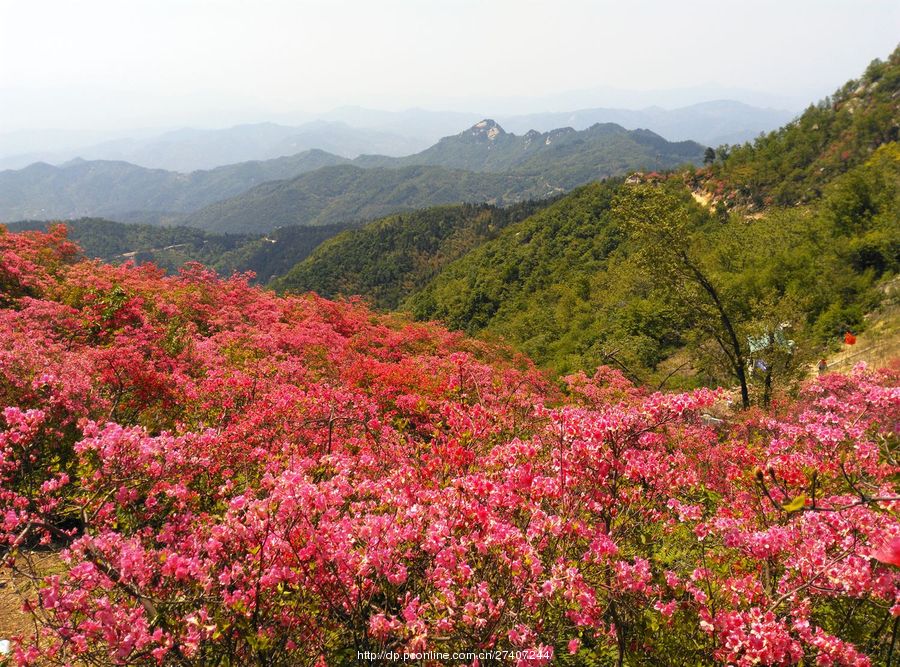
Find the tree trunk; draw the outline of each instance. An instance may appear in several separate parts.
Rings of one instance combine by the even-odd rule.
[[[682,260],[694,275],[697,281],[712,300],[720,317],[722,324],[726,331],[729,343],[732,349],[734,370],[740,384],[743,409],[749,408],[750,404],[748,387],[744,365],[744,358],[736,332],[716,290],[699,268],[694,265],[686,255],[682,254]]]

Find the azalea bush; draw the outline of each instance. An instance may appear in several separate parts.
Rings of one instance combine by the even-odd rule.
[[[510,352],[432,326],[374,314],[358,301],[333,303],[314,296],[282,298],[249,284],[246,275],[224,280],[196,265],[168,278],[152,266],[110,266],[80,260],[58,227],[48,233],[0,234],[0,552],[9,574],[33,581],[38,592],[23,604],[36,630],[14,639],[11,657],[17,664],[336,665],[364,663],[363,652],[483,652],[468,664],[517,664],[674,665],[879,665],[896,659],[900,595],[900,536],[897,451],[900,392],[897,371],[827,375],[765,412],[728,410],[729,393],[705,389],[683,394],[649,393],[608,368],[553,381]],[[59,553],[60,572],[42,572],[31,556],[43,552]]]

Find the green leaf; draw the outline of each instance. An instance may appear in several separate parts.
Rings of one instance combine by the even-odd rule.
[[[782,506],[785,511],[790,513],[795,512],[802,510],[805,506],[806,501],[807,497],[806,494],[801,494],[794,498],[791,502],[787,504]]]

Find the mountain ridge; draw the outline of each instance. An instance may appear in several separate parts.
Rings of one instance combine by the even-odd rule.
[[[318,224],[373,219],[404,210],[445,204],[484,202],[501,205],[555,195],[583,184],[640,169],[664,169],[702,160],[703,148],[694,142],[672,143],[647,130],[626,130],[615,124],[596,125],[580,132],[570,128],[520,136],[505,132],[496,122],[485,118],[457,135],[446,137],[425,151],[401,159],[366,155],[346,164],[327,168],[275,183],[263,184],[233,198],[217,202],[181,218],[180,223],[216,232],[259,231],[290,224]],[[343,192],[334,191],[336,186],[345,188]]]
[[[552,195],[584,183],[637,169],[662,169],[702,159],[702,146],[693,142],[672,143],[647,130],[626,130],[614,124],[598,125],[583,131],[561,128],[546,133],[518,135],[505,132],[496,122],[485,120],[416,154],[402,158],[386,156],[362,156],[352,161],[320,150],[264,161],[253,161],[185,174],[149,169],[118,161],[72,161],[62,168],[40,162],[21,170],[0,172],[0,220],[106,217],[125,221],[193,225],[212,231],[259,232],[286,224],[318,224],[368,219],[415,207],[478,201],[502,204]],[[320,169],[341,166],[377,171],[384,183],[360,171],[340,170],[307,177]],[[289,212],[302,190],[306,205]],[[391,170],[404,170],[409,180],[402,184]],[[342,183],[347,192],[334,191],[334,183]],[[285,201],[261,201],[266,194]],[[301,178],[293,187],[281,182]],[[322,178],[329,175],[337,177],[333,184]],[[448,170],[457,171],[455,183]]]
[[[416,154],[399,158],[385,158],[381,156],[362,156],[353,162],[365,166],[385,166],[434,165],[475,171],[498,172],[519,169],[534,169],[535,165],[528,162],[547,156],[556,160],[578,153],[584,160],[586,151],[597,148],[589,142],[618,141],[620,150],[639,151],[641,146],[668,152],[664,159],[661,152],[658,167],[675,166],[677,159],[699,161],[704,147],[694,141],[670,142],[654,132],[644,129],[627,130],[616,123],[596,123],[582,130],[577,130],[571,127],[558,127],[542,133],[533,129],[521,135],[506,131],[495,119],[484,118],[458,134],[445,137],[430,147]],[[601,156],[594,152],[586,160],[599,160]],[[653,154],[643,154],[644,161],[653,158]],[[584,180],[579,183],[569,183],[568,187],[582,184]],[[669,155],[674,156],[675,161],[668,159]]]

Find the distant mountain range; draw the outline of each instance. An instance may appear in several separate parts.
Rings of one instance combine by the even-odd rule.
[[[211,169],[240,162],[273,159],[315,149],[350,158],[366,153],[377,153],[392,156],[406,155],[427,147],[431,141],[413,136],[373,129],[352,127],[344,123],[318,120],[295,127],[268,123],[242,125],[220,130],[183,129],[148,138],[136,139],[118,139],[79,148],[53,152],[37,152],[0,157],[0,168],[20,168],[37,161],[53,163],[67,162],[72,159],[124,161],[148,168],[186,172]]]
[[[264,182],[293,177],[322,167],[344,163],[346,159],[317,150],[261,162],[247,162],[186,174],[156,169],[150,169],[119,161],[88,161],[77,159],[58,167],[43,163],[37,163],[20,170],[0,171],[0,221],[32,219],[69,219],[95,216],[116,217],[123,220],[157,222],[199,209],[209,204],[241,193]]]
[[[334,223],[373,218],[412,208],[463,202],[508,203],[551,196],[587,182],[637,169],[663,169],[702,160],[703,146],[694,142],[670,142],[647,130],[629,131],[615,124],[594,125],[582,131],[564,128],[542,133],[510,134],[494,121],[485,119],[460,134],[445,138],[424,151],[402,158],[371,154],[352,160],[318,150],[267,161],[246,162],[188,174],[143,168],[126,162],[76,160],[57,167],[39,162],[21,170],[0,172],[0,220],[104,217],[133,222],[183,224],[217,232],[256,233],[287,225]]]
[[[58,165],[74,159],[126,161],[144,167],[186,172],[252,160],[266,160],[316,148],[351,159],[364,154],[377,154],[397,157],[421,151],[445,136],[455,134],[485,117],[475,113],[434,111],[418,109],[393,112],[354,107],[341,107],[296,125],[265,122],[212,130],[188,128],[154,133],[145,130],[133,136],[116,136],[102,141],[99,134],[86,132],[16,132],[0,134],[0,169],[19,169],[39,161]],[[793,116],[792,112],[759,107],[728,100],[719,100],[670,109],[652,107],[636,110],[617,108],[586,108],[573,111],[495,116],[508,131],[525,135],[531,130],[544,132],[563,127],[583,130],[595,124],[615,123],[627,129],[648,129],[671,141],[694,140],[705,145],[742,142],[781,126]]]
[[[459,134],[441,139],[438,143],[415,155],[388,160],[378,157],[362,156],[354,163],[367,166],[437,165],[452,168],[494,173],[511,172],[543,177],[556,187],[568,189],[589,181],[640,168],[658,169],[701,159],[703,147],[694,141],[673,143],[648,130],[626,130],[617,124],[595,124],[580,131],[567,126],[544,132],[530,131],[522,135],[508,133],[495,120],[485,119]]]
[[[596,124],[615,123],[627,129],[648,129],[671,141],[693,140],[709,146],[744,142],[782,126],[797,115],[794,111],[753,105],[729,99],[720,99],[669,108],[650,106],[634,109],[615,107],[588,107],[567,111],[520,114],[497,114],[493,117],[510,133],[525,134],[531,130],[542,132],[564,127],[582,130]],[[325,114],[323,119],[345,123],[350,126],[427,139],[429,144],[436,142],[439,138],[457,133],[460,128],[472,125],[485,116],[472,113],[430,111],[419,109],[391,112],[354,107],[344,107]]]
[[[647,128],[671,141],[693,140],[708,146],[741,143],[754,139],[760,134],[781,126],[790,121],[796,114],[790,111],[756,107],[730,100],[716,100],[669,110],[657,107],[634,110],[607,108],[584,109],[570,112],[544,113],[504,117],[499,119],[506,129],[512,132],[524,133],[530,130],[546,131],[560,127],[571,127],[577,130],[587,128],[596,123],[615,123],[629,129]]]

